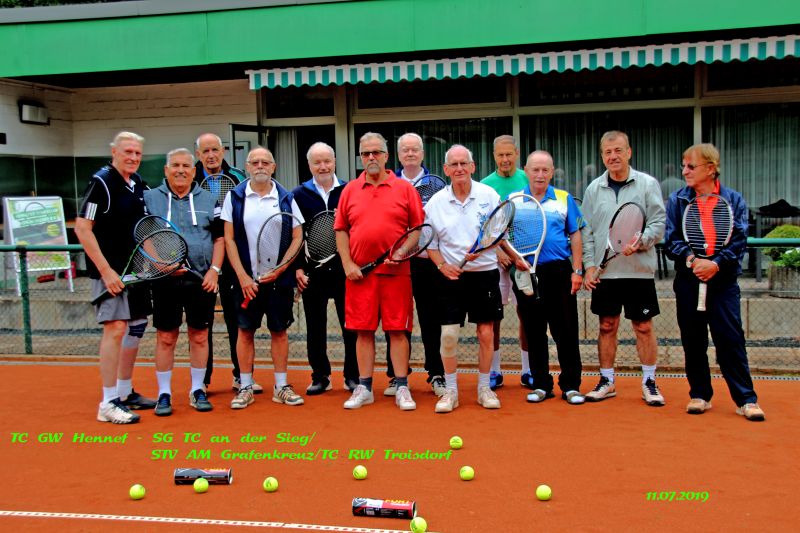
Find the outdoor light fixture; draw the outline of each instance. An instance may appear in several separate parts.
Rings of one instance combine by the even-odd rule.
[[[18,101],[20,122],[25,124],[48,125],[50,122],[48,110],[44,105],[36,101],[24,100]]]

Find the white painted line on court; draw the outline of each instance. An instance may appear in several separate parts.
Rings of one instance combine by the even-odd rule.
[[[213,519],[141,516],[74,513],[64,513],[29,511],[18,511],[0,510],[0,516],[32,518],[62,519],[99,520],[181,524],[225,526],[254,527],[312,531],[323,531],[339,533],[407,533],[407,529],[401,530],[377,529],[343,526],[330,526],[310,524],[296,524],[290,523]]]

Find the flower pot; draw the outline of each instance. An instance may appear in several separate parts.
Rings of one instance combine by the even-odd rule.
[[[795,267],[779,266],[771,265],[768,270],[769,284],[769,291],[772,296],[786,298],[800,298],[800,268]]]

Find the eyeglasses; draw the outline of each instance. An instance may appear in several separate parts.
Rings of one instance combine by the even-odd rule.
[[[375,150],[371,151],[362,151],[360,152],[360,156],[365,159],[369,159],[371,157],[378,158],[381,154],[385,154],[386,152],[382,150]]]
[[[711,164],[713,164],[713,162],[708,162],[696,165],[690,164],[681,164],[681,169],[683,170],[688,169],[689,171],[693,171],[697,168],[703,166]]]
[[[247,163],[251,166],[257,167],[258,166],[269,166],[276,163],[274,161],[262,160],[256,160],[252,161],[248,161]]]
[[[461,167],[466,168],[473,164],[473,162],[456,162],[452,163],[446,163],[447,167],[457,168]]]

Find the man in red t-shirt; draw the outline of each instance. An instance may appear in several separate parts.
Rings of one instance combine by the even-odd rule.
[[[344,405],[345,409],[355,409],[374,402],[372,379],[375,356],[375,332],[380,320],[391,341],[391,358],[394,368],[397,387],[396,403],[401,410],[412,410],[416,408],[408,387],[409,344],[405,332],[411,331],[413,324],[413,307],[410,270],[408,262],[397,264],[389,262],[378,267],[367,277],[361,273],[360,266],[375,260],[383,253],[408,229],[422,223],[424,216],[419,195],[412,186],[387,169],[388,151],[386,140],[379,133],[366,133],[360,138],[359,151],[365,169],[357,179],[351,181],[342,192],[338,206],[335,224],[338,251],[347,277],[345,296],[345,328],[357,331],[357,355],[359,370],[359,384]]]

